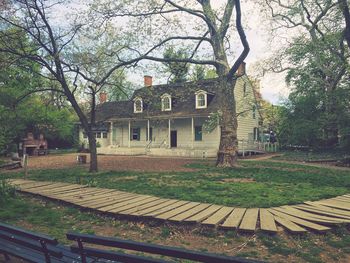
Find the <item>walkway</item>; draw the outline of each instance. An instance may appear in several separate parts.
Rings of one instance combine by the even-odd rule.
[[[319,232],[329,231],[331,226],[350,223],[350,195],[345,195],[323,200],[296,205],[288,205],[279,207],[267,208],[237,208],[203,203],[160,198],[153,196],[136,194],[110,189],[106,189],[81,185],[55,182],[43,182],[19,179],[9,180],[14,185],[18,186],[18,191],[68,203],[82,208],[89,209],[115,216],[135,217],[145,219],[149,219],[164,220],[177,223],[194,223],[206,226],[218,227],[225,229],[237,229],[244,232],[253,232],[259,230],[274,233],[284,229],[292,233],[304,233],[308,231]]]

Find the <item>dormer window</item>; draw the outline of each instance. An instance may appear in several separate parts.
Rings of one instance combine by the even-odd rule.
[[[143,102],[141,98],[135,98],[134,101],[134,113],[142,113],[143,109]]]
[[[171,96],[167,94],[164,94],[161,98],[162,107],[162,111],[171,111],[172,105]]]
[[[208,108],[207,107],[207,92],[201,90],[196,92],[196,109]]]

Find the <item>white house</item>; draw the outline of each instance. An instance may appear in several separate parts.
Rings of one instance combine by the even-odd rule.
[[[220,111],[220,94],[217,87],[218,83],[217,79],[213,79],[166,85],[152,85],[152,77],[145,75],[145,86],[135,91],[131,99],[127,101],[105,102],[105,94],[96,109],[96,119],[99,124],[95,129],[95,133],[98,144],[97,152],[103,154],[134,155],[179,156],[192,157],[212,157],[216,156],[220,140],[220,126],[218,125],[208,132],[206,128],[209,115]],[[258,140],[260,116],[255,96],[256,93],[252,84],[247,75],[243,74],[241,77],[237,78],[234,92],[237,104],[238,122],[238,140]],[[79,137],[81,142],[88,145],[82,129],[80,129]]]

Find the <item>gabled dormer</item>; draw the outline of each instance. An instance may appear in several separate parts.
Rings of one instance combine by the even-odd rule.
[[[164,111],[171,111],[172,109],[172,99],[170,95],[166,93],[161,96],[161,110]]]
[[[137,97],[135,98],[134,99],[134,113],[142,113],[143,111],[143,101],[141,97]]]
[[[199,90],[195,92],[195,108],[198,109],[202,109],[207,108],[208,94],[206,91],[202,90]]]

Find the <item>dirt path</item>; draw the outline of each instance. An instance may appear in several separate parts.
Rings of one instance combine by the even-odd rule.
[[[184,167],[185,165],[193,162],[193,159],[177,158],[150,157],[144,156],[127,156],[105,155],[98,155],[99,170],[104,171],[153,171],[193,171],[193,169]],[[59,169],[75,167],[81,167],[82,165],[78,164],[76,159],[77,155],[76,153],[72,154],[38,156],[33,156],[29,157],[28,166],[29,169]],[[89,162],[89,155],[87,154],[87,162]],[[85,164],[84,167],[88,168],[89,164]],[[20,170],[16,169],[15,172]]]

